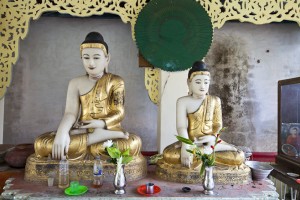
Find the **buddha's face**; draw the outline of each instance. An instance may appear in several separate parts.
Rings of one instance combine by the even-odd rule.
[[[209,89],[210,79],[211,78],[207,75],[195,75],[189,82],[189,88],[192,93],[193,96],[203,96],[207,94]]]
[[[102,49],[98,48],[86,48],[82,50],[82,58],[84,67],[86,71],[90,76],[95,77],[96,77],[103,74],[104,70],[107,68],[110,58],[109,60],[109,55],[107,56],[106,57]]]

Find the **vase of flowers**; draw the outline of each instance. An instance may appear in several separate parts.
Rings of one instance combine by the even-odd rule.
[[[115,188],[115,194],[124,194],[126,193],[125,189],[126,183],[126,179],[125,175],[124,170],[125,165],[123,164],[119,165],[117,165],[117,169],[113,184]]]
[[[104,146],[110,157],[110,158],[109,162],[114,163],[116,166],[116,173],[114,179],[115,194],[120,194],[118,195],[124,194],[126,193],[125,189],[126,185],[126,178],[124,169],[125,165],[129,163],[133,158],[134,157],[130,156],[130,149],[128,149],[122,152],[118,149],[117,145],[112,142],[112,140],[107,140],[109,141],[104,142],[103,146]]]
[[[202,165],[200,169],[200,176],[204,175],[203,182],[204,194],[211,195],[215,194],[214,193],[213,191],[214,187],[213,172],[213,167],[215,164],[215,148],[217,144],[221,143],[220,137],[220,133],[218,133],[215,140],[214,145],[209,146],[212,150],[211,153],[205,153],[201,147],[197,146],[197,141],[193,142],[192,140],[179,136],[176,136],[178,140],[186,144],[190,145],[190,148],[186,150],[197,158],[197,159],[202,161]],[[224,128],[220,130],[220,132],[224,130],[226,128]]]
[[[208,195],[212,195],[214,194],[213,190],[214,188],[213,171],[213,166],[206,166],[205,169],[203,182],[204,194]]]

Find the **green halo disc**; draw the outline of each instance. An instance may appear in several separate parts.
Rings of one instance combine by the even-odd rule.
[[[190,68],[195,61],[204,59],[211,45],[213,34],[213,28],[210,18],[204,8],[194,0],[151,0],[142,10],[139,14],[135,27],[135,37],[137,45],[144,58],[154,66],[166,71],[181,71]]]

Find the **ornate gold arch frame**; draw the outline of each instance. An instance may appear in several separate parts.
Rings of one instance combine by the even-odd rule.
[[[142,8],[146,5],[149,0],[25,0],[0,0],[0,40],[1,44],[0,53],[0,99],[4,97],[6,91],[10,84],[12,76],[12,65],[16,63],[18,58],[18,54],[19,38],[24,39],[28,33],[30,19],[36,20],[45,12],[51,12],[56,11],[63,14],[69,14],[73,16],[86,17],[94,15],[102,15],[106,13],[119,15],[121,19],[124,23],[130,23],[132,28],[132,35],[134,40],[134,26],[138,15]],[[214,28],[221,28],[227,20],[238,20],[242,22],[248,22],[256,24],[264,24],[272,22],[279,22],[285,20],[297,22],[300,26],[300,3],[296,0],[207,0],[196,0],[205,8],[211,18]],[[156,90],[155,84],[146,86],[151,99],[151,94],[158,94],[151,90]],[[149,71],[146,73],[154,73],[155,76],[145,76],[145,82],[148,77],[152,77],[150,83],[157,79],[158,73]]]

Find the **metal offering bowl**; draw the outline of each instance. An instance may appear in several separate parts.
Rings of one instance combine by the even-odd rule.
[[[191,191],[191,188],[187,187],[183,187],[182,190],[182,191],[186,193]]]
[[[251,168],[252,175],[252,179],[257,181],[264,180],[270,173],[273,169],[272,166],[266,163],[255,161],[246,161],[245,164]]]

